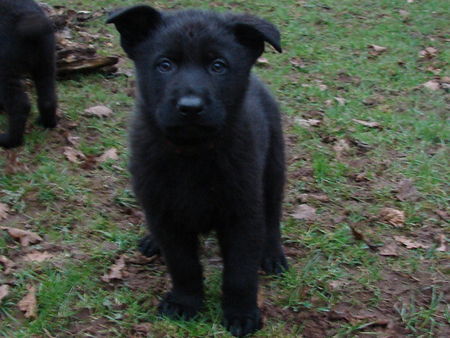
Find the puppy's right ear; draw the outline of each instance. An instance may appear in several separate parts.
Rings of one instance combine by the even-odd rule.
[[[133,51],[136,46],[147,38],[151,31],[157,27],[161,23],[162,19],[161,13],[149,6],[143,5],[140,5],[117,10],[111,13],[106,23],[114,23],[121,36],[121,43],[122,47],[129,56],[133,59]]]

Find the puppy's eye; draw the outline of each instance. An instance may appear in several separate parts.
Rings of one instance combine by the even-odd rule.
[[[175,66],[169,59],[162,59],[156,66],[157,70],[161,72],[161,73],[165,73],[169,72],[173,70]]]
[[[226,72],[228,67],[226,63],[222,60],[218,59],[216,60],[212,61],[214,62],[210,65],[210,71],[217,74],[222,74]]]

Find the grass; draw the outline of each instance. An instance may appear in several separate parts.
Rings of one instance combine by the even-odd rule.
[[[256,67],[256,71],[270,86],[282,105],[289,151],[289,163],[283,224],[283,237],[291,268],[283,277],[261,277],[261,300],[266,326],[256,335],[262,337],[386,336],[443,337],[449,329],[449,311],[444,295],[448,282],[447,252],[437,251],[440,236],[448,235],[448,223],[438,214],[448,210],[449,161],[448,87],[433,91],[420,86],[425,82],[450,76],[448,43],[450,3],[440,0],[417,1],[293,0],[251,2],[242,0],[206,2],[191,0],[151,2],[154,7],[172,9],[191,7],[251,12],[273,21],[282,31],[284,53],[267,50],[268,65]],[[132,87],[132,78],[91,74],[58,81],[60,109],[64,115],[62,127],[49,132],[30,124],[25,146],[15,151],[0,151],[0,201],[10,206],[11,214],[0,225],[29,229],[41,235],[45,240],[26,250],[0,230],[0,253],[17,263],[8,276],[0,264],[0,285],[9,284],[12,290],[0,305],[0,336],[13,337],[48,336],[127,336],[183,337],[228,336],[221,324],[220,293],[220,265],[216,264],[216,244],[205,256],[207,306],[197,320],[189,322],[156,319],[156,305],[169,285],[165,266],[159,261],[144,265],[127,262],[125,279],[109,284],[100,279],[120,255],[135,256],[137,242],[144,232],[138,207],[130,190],[127,169],[127,126],[133,102],[126,89]],[[119,158],[87,169],[66,159],[63,147],[69,146],[64,131],[79,139],[76,148],[88,156],[98,156],[112,147],[118,150]],[[104,25],[104,16],[83,23],[83,30],[102,36],[96,44],[101,55],[122,54],[114,27]],[[301,194],[324,193],[330,201],[310,199],[305,203],[317,209],[319,217],[314,221],[297,220],[291,216]],[[367,244],[382,245],[394,244],[397,234],[426,244],[428,248],[408,249],[396,242],[398,256],[384,256]],[[123,1],[68,0],[64,5],[75,10],[101,11],[123,6]],[[33,319],[26,319],[17,306],[31,283],[37,287],[38,315]],[[378,214],[386,206],[406,212],[405,225],[399,229],[379,220]],[[420,195],[418,200],[398,200],[395,190],[403,179],[410,179]],[[113,117],[101,119],[82,115],[85,108],[104,104],[114,111]],[[41,263],[25,263],[22,256],[33,251],[49,251],[55,258]],[[322,120],[318,127],[304,127],[296,124],[296,118]],[[437,48],[437,54],[429,59],[419,57],[419,52],[427,47]],[[385,46],[388,50],[376,56],[370,55],[368,45]],[[349,148],[337,157],[335,144],[344,139]],[[376,122],[383,128],[369,128],[356,123],[354,119]],[[363,240],[354,239],[352,227],[363,233]],[[49,4],[58,5],[59,1],[49,0]],[[4,118],[0,116],[0,126],[4,127]],[[335,98],[345,99],[343,106]],[[105,34],[113,34],[111,42]],[[126,5],[142,2],[133,0]],[[123,67],[132,68],[126,61]]]

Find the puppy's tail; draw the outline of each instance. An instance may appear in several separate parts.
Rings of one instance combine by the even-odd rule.
[[[53,27],[49,20],[44,16],[40,13],[28,13],[30,14],[25,14],[20,17],[17,23],[16,29],[20,37],[24,39],[36,39],[51,33],[53,32]]]

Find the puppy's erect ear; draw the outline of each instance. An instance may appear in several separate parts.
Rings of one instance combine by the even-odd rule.
[[[140,5],[117,10],[111,13],[106,23],[114,23],[121,36],[121,43],[122,47],[131,58],[133,54],[133,48],[146,39],[151,31],[157,27],[161,23],[162,19],[161,13],[149,6],[143,5]]]
[[[234,15],[232,22],[232,27],[235,35],[239,42],[246,46],[247,46],[254,50],[258,57],[264,52],[264,42],[267,42],[273,46],[280,54],[282,51],[280,43],[280,34],[277,28],[271,23],[263,19],[250,15],[244,14],[242,15]]]

